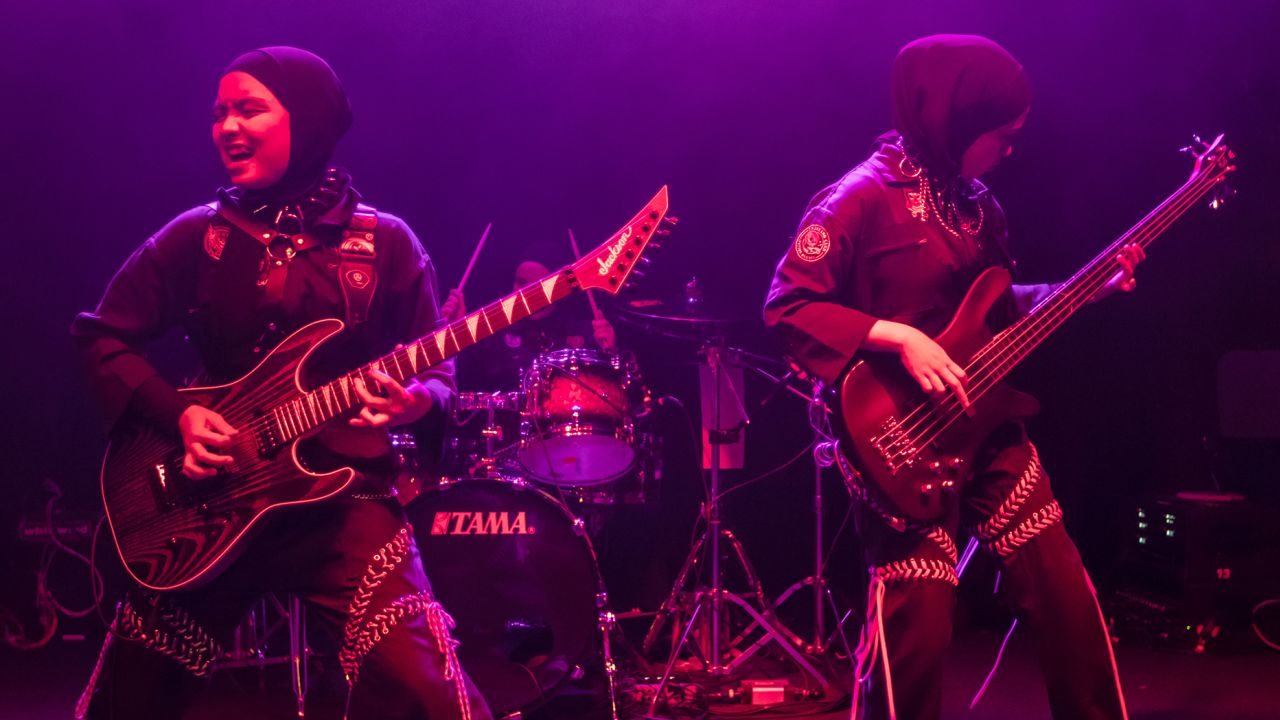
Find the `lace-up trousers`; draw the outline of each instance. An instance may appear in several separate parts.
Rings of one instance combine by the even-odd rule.
[[[253,603],[266,592],[298,594],[307,604],[310,624],[324,624],[342,644],[341,664],[351,685],[346,714],[351,720],[374,719],[488,720],[490,712],[457,663],[448,629],[451,621],[432,597],[412,535],[396,500],[343,499],[283,510],[267,516],[240,556],[208,585],[182,593],[131,593],[116,622],[119,637],[104,652],[86,697],[88,718],[178,719],[202,688],[211,663]]]
[[[895,531],[867,503],[860,503],[856,518],[871,574],[873,608],[877,581],[884,585],[879,605],[896,717],[902,720],[940,718],[943,657],[951,639],[957,580],[955,538],[961,524],[976,535],[983,549],[1001,563],[1000,595],[1033,636],[1055,720],[1127,718],[1109,639],[1093,588],[1075,546],[1061,523],[1062,515],[1035,450],[1019,424],[1002,427],[984,447],[956,508],[938,525]],[[864,717],[878,719],[890,716],[882,658],[875,657]]]

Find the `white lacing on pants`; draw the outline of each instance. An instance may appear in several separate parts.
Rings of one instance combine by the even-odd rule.
[[[394,628],[418,615],[424,615],[430,632],[444,660],[444,679],[452,683],[456,694],[462,720],[471,720],[471,711],[465,677],[456,653],[458,642],[450,634],[456,623],[426,589],[398,597],[373,614],[369,611],[374,593],[386,577],[408,557],[412,535],[412,526],[406,523],[391,541],[374,554],[348,608],[348,619],[344,629],[344,640],[339,659],[349,685],[353,689],[365,658]]]
[[[896,711],[887,643],[884,628],[884,597],[887,585],[894,582],[927,581],[945,582],[955,587],[959,581],[955,568],[957,554],[954,542],[947,532],[940,527],[913,527],[911,531],[934,543],[947,559],[930,559],[910,558],[871,568],[866,615],[855,655],[851,718],[858,719],[862,684],[868,681],[875,665],[877,654],[882,665],[889,716],[896,719]]]

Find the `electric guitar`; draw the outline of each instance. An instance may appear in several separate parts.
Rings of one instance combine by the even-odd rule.
[[[238,380],[219,386],[190,388],[180,391],[195,402],[216,411],[241,432],[222,452],[235,460],[211,479],[192,480],[181,472],[184,448],[175,428],[157,428],[144,423],[122,423],[112,434],[101,472],[102,495],[114,541],[127,570],[142,586],[161,591],[183,588],[212,578],[230,561],[238,544],[261,517],[276,508],[322,501],[343,492],[357,475],[351,467],[315,473],[298,456],[298,445],[328,423],[348,417],[362,405],[354,387],[357,379],[370,384],[369,370],[378,370],[403,383],[476,343],[584,288],[618,293],[658,234],[666,234],[668,195],[665,185],[622,229],[578,261],[455,322],[329,382],[308,388],[303,379],[308,356],[345,327],[339,319],[321,319],[299,328],[268,353],[256,367]]]
[[[966,388],[974,414],[968,416],[952,393],[938,398],[927,397],[894,355],[870,352],[860,357],[840,381],[836,402],[843,455],[856,470],[875,500],[888,500],[894,524],[902,528],[908,520],[928,522],[941,518],[966,476],[981,444],[1000,424],[1029,417],[1039,411],[1036,399],[1012,389],[1002,382],[1008,373],[1077,310],[1084,306],[1121,269],[1115,258],[1123,246],[1133,243],[1145,247],[1210,191],[1220,188],[1210,205],[1215,208],[1221,203],[1226,175],[1235,170],[1234,157],[1219,135],[1212,143],[1183,148],[1196,158],[1189,180],[1017,322],[993,336],[987,322],[990,310],[1011,288],[1011,275],[1003,268],[989,268],[974,281],[946,329],[934,339],[967,374]]]

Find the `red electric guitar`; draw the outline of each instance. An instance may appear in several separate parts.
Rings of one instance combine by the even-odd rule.
[[[325,424],[348,416],[361,405],[353,383],[375,368],[402,383],[481,340],[584,288],[615,293],[623,286],[666,219],[669,197],[666,186],[617,233],[578,261],[458,321],[332,381],[310,388],[302,380],[307,357],[320,345],[345,328],[338,319],[319,320],[302,327],[280,343],[253,370],[234,382],[214,387],[194,387],[180,391],[199,404],[215,410],[241,431],[231,446],[221,451],[235,461],[210,479],[192,480],[181,473],[184,448],[176,430],[122,422],[112,434],[101,472],[102,495],[112,533],[126,569],[140,584],[155,590],[175,590],[212,578],[230,559],[239,542],[263,515],[278,507],[316,502],[336,496],[351,484],[356,474],[350,467],[317,474],[298,459],[298,445]]]

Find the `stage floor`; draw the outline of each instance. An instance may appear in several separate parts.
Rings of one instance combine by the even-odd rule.
[[[1280,718],[1280,653],[1237,655],[1178,655],[1119,645],[1116,652],[1132,718],[1154,720],[1196,719],[1273,720]],[[1031,642],[1024,636],[1015,637],[989,690],[976,709],[968,710],[969,699],[983,681],[1001,638],[986,631],[968,631],[957,637],[948,659],[944,718],[1046,720],[1050,717]],[[0,718],[7,720],[48,720],[68,717],[96,657],[96,642],[56,642],[34,652],[0,651]],[[193,720],[234,716],[239,720],[294,717],[293,699],[282,682],[269,682],[262,692],[251,673],[235,682],[227,679],[212,687],[186,716]],[[308,697],[308,718],[340,718],[340,704],[333,690],[320,687]],[[762,712],[751,717],[848,718],[847,708],[815,715],[816,706],[803,713]],[[584,712],[582,702],[562,706],[552,717],[561,719],[605,717],[597,712]],[[712,706],[712,716],[740,713],[748,708],[742,705]],[[547,717],[542,711],[525,717]]]

